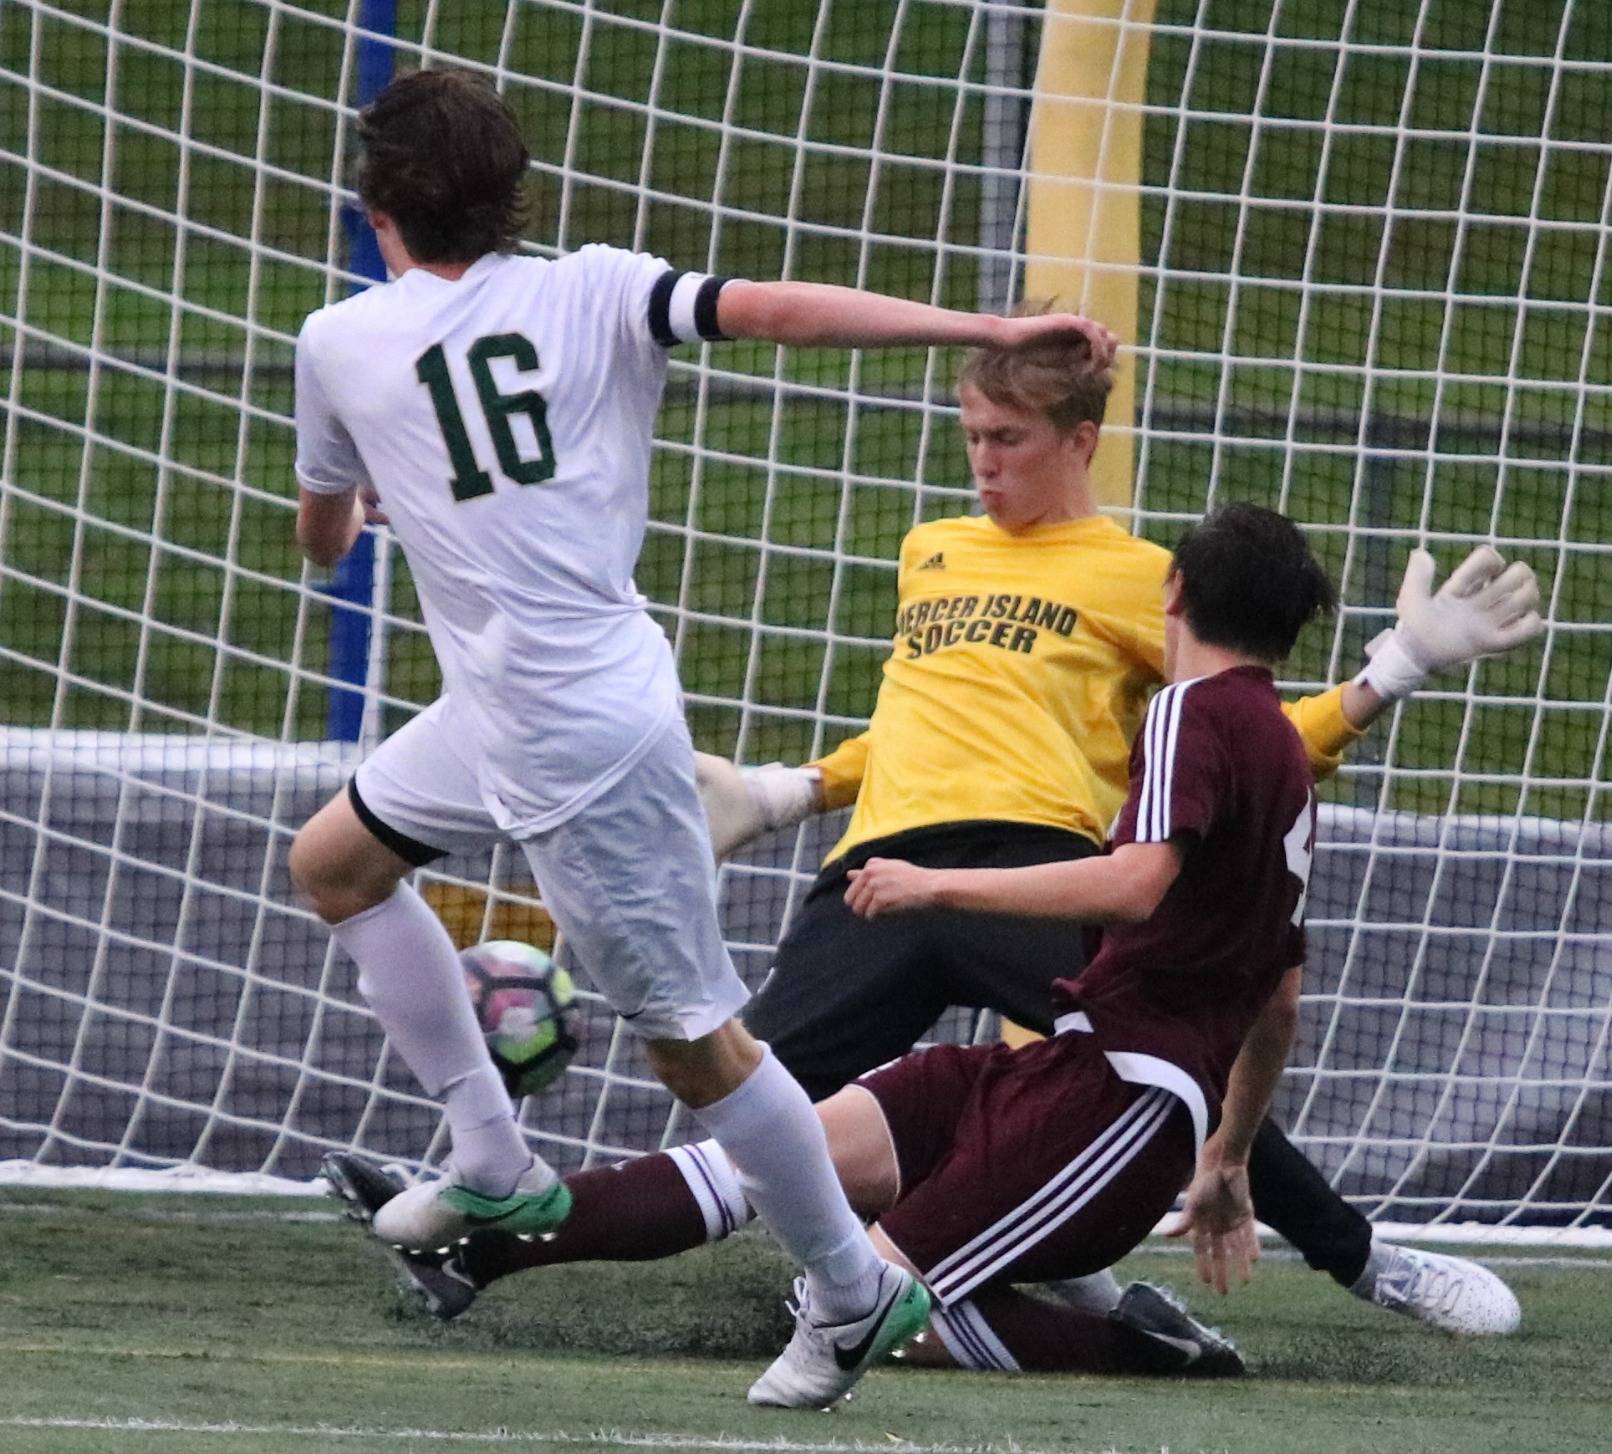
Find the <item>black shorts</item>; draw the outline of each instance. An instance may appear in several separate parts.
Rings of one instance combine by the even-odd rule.
[[[1040,1034],[1051,1031],[1050,987],[1053,979],[1077,974],[1085,961],[1083,931],[1065,921],[938,909],[863,920],[844,904],[848,870],[874,856],[902,858],[926,867],[1012,867],[1083,858],[1100,852],[1091,840],[1071,832],[1031,825],[981,822],[919,830],[863,844],[823,869],[780,943],[771,975],[740,1016],[752,1033],[766,1042],[814,1099],[823,1099],[864,1072],[908,1051],[950,1006],[989,1008]]]

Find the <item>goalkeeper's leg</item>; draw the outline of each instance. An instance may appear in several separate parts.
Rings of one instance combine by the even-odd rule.
[[[815,1101],[824,1100],[860,1074],[907,1051],[949,1006],[946,984],[937,973],[921,915],[865,919],[855,915],[843,901],[848,880],[841,870],[822,874],[794,918],[777,951],[770,975],[740,1014],[748,1031],[765,1044]]]
[[[1291,1142],[1273,1120],[1267,1117],[1256,1135],[1249,1161],[1250,1188],[1257,1217],[1291,1243],[1314,1270],[1325,1271],[1344,1288],[1351,1288],[1361,1277],[1371,1253],[1372,1231],[1368,1219],[1345,1202],[1307,1158]]]

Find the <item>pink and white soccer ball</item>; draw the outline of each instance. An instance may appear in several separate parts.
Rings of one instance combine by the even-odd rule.
[[[560,1076],[576,1051],[574,989],[570,975],[535,946],[515,941],[489,941],[463,951],[461,960],[472,1002],[492,1056],[512,1097],[531,1095],[545,1088]]]

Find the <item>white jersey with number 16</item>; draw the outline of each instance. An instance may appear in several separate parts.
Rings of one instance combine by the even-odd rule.
[[[659,258],[593,245],[557,261],[487,254],[454,282],[420,268],[310,314],[298,339],[296,358],[297,478],[303,489],[329,494],[372,482],[406,554],[454,713],[473,735],[485,803],[501,830],[519,837],[558,824],[619,778],[681,703],[669,647],[632,579],[646,524],[651,432],[664,384],[668,346],[717,336],[715,303],[724,280],[676,271]]]

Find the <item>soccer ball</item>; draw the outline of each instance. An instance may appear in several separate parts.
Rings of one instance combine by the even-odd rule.
[[[548,955],[534,946],[514,941],[490,941],[463,951],[461,958],[471,1001],[494,1062],[513,1098],[534,1094],[553,1082],[563,1071],[578,1048],[573,1026],[575,990],[569,973],[555,966]]]

